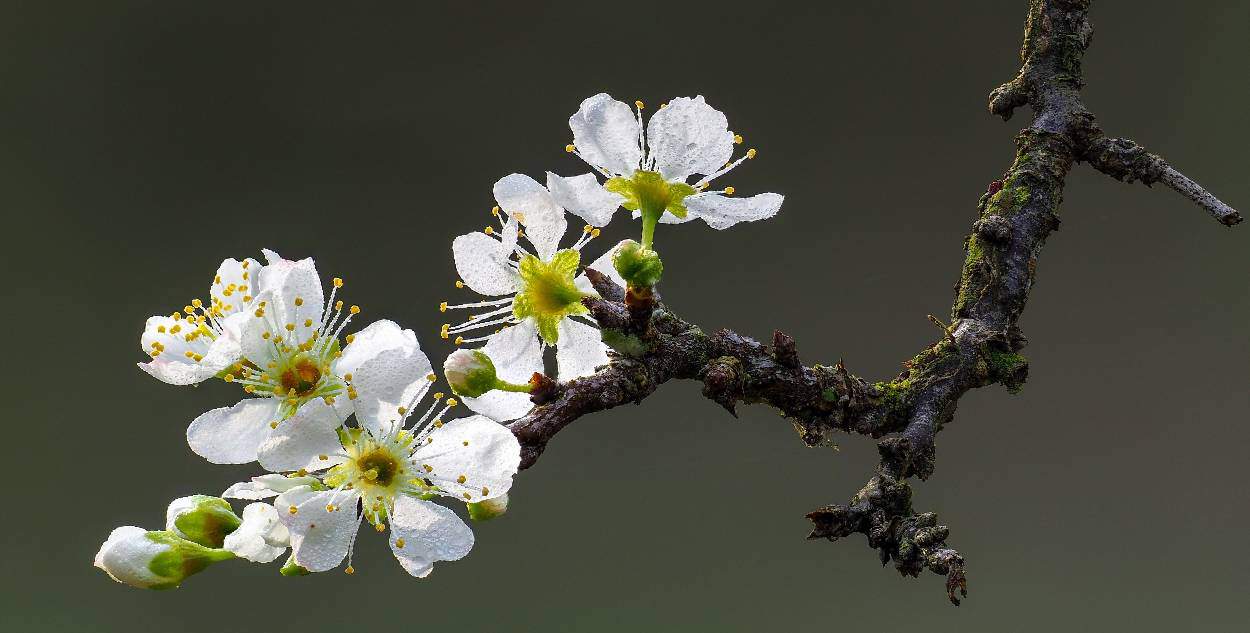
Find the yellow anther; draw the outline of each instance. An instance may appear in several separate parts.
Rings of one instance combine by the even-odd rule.
[[[433,423],[436,429],[437,428],[441,428],[444,424],[444,422],[440,419],[435,419]]]
[[[469,444],[470,443],[466,440],[465,440],[461,443],[464,444],[462,445],[467,447]]]
[[[493,206],[490,212],[492,216],[498,217],[500,213],[500,207],[496,206]]]
[[[353,380],[353,374],[351,373],[345,373],[343,377],[345,381],[350,382]]]
[[[485,487],[483,487],[482,490],[482,495],[484,496],[489,494],[489,488]]]
[[[333,405],[335,401],[335,400],[333,396],[324,396],[323,399],[326,405]]]
[[[332,504],[327,504],[326,507],[326,511],[329,512],[334,512],[336,507]]]
[[[446,406],[450,407],[454,407],[457,406],[458,402],[456,399],[452,398],[448,398],[446,402]]]
[[[646,106],[644,106],[644,102],[640,100],[636,100],[634,103],[637,109],[642,109]]]
[[[344,570],[345,573],[349,575],[353,575],[355,572],[354,567],[350,565],[348,565]]]
[[[454,341],[455,346],[456,345],[461,345],[465,339],[461,336],[457,336]]]
[[[515,211],[510,214],[514,217],[521,223],[527,222],[525,216],[522,212]]]
[[[380,523],[375,525],[375,530],[380,533],[384,532],[386,528],[386,524]]]
[[[241,267],[246,270],[249,266],[250,262],[249,260],[243,260],[245,261],[241,262]]]
[[[157,331],[160,333],[166,333],[166,327],[162,325],[157,327]]]
[[[407,408],[402,406],[397,408],[397,410],[400,415],[403,415],[407,413]]]
[[[743,138],[740,134],[735,134],[733,138],[733,142],[736,144],[740,144],[743,143]]]
[[[311,319],[309,318],[304,321],[304,326],[307,327],[311,327],[313,323]]]
[[[192,301],[192,305],[197,308],[199,308],[203,306],[202,300],[198,299],[193,299]]]
[[[220,285],[222,282],[220,275],[218,275],[214,277],[214,283]]]
[[[494,233],[494,228],[490,226],[486,226],[484,230],[485,234],[489,235],[493,235]]]
[[[343,285],[343,279],[338,277],[334,277],[332,281],[334,288],[341,288]]]
[[[432,397],[435,401],[440,400],[446,395],[442,392],[435,392],[432,396]]]
[[[294,331],[294,330],[296,326],[292,323],[289,323],[284,326],[287,331]]]
[[[189,358],[193,357],[194,353],[195,352],[189,351],[185,351],[187,352],[184,352],[185,357]]]
[[[746,153],[746,157],[749,159],[753,159],[757,154],[757,150],[753,148],[749,149]]]
[[[334,305],[336,311],[341,311],[343,308],[344,303],[342,300],[338,300],[337,302],[336,300],[335,307]]]
[[[328,455],[323,454],[319,454],[321,455],[318,455],[318,459],[322,461],[327,461],[328,459]]]
[[[437,377],[434,373],[430,373],[426,377],[428,381],[433,382],[437,381]]]
[[[471,495],[468,493],[463,493],[463,495],[462,496],[467,500],[471,499]]]
[[[288,510],[289,514],[293,515],[297,514],[298,510],[297,506],[291,506],[290,505]]]
[[[433,471],[433,467],[428,464],[426,464],[421,467],[426,471],[424,472],[430,473]]]
[[[345,337],[346,343],[351,344],[354,340],[355,336],[354,334],[350,334]]]
[[[176,321],[181,320],[182,316],[181,312],[176,311],[170,316]]]
[[[225,382],[233,382],[235,378],[233,374],[227,373],[223,378]]]
[[[198,362],[202,361],[203,357],[199,354],[194,354],[193,359],[197,362]]]
[[[445,312],[448,308],[448,303],[444,301],[439,304],[439,311],[441,312]]]
[[[349,309],[350,314],[355,315],[355,314],[359,314],[361,312],[361,308],[357,305],[352,305]]]
[[[294,300],[294,305],[297,306],[302,306],[304,302],[304,300],[300,297],[296,297]]]
[[[402,538],[397,538],[395,542],[395,546],[402,549],[403,548],[405,544],[405,540]]]
[[[465,475],[461,475],[457,477],[457,482],[461,484],[464,484],[467,480],[466,476]]]
[[[734,187],[730,186],[727,186],[724,191],[725,195],[733,195],[735,191]]]
[[[187,313],[188,313],[189,316],[193,311],[194,313],[194,309],[193,307],[188,305],[189,306],[184,306],[183,311]]]
[[[266,340],[267,340],[271,337],[271,333],[267,331],[262,333],[262,338]]]
[[[246,303],[253,301],[253,297],[249,295],[245,295],[242,300]],[[226,306],[227,309],[231,309],[233,307],[231,306]]]
[[[591,225],[588,224],[583,227],[583,232],[585,233],[589,233],[591,232],[593,228]]]
[[[601,230],[598,228],[594,228],[590,233],[592,238],[596,238],[597,237],[601,234]]]
[[[455,283],[455,287],[459,289],[464,288],[465,285],[463,281],[459,280],[458,279]]]
[[[349,386],[348,390],[348,394],[349,400],[354,400],[358,397],[358,393],[354,387]]]
[[[255,387],[251,385],[245,385],[244,389],[246,393],[254,393],[255,391]]]
[[[302,477],[307,476],[308,472],[305,468],[301,468],[293,475],[295,476]]]
[[[567,144],[565,147],[565,151],[569,153],[573,153],[576,149],[574,144]]]
[[[259,308],[253,312],[256,317],[262,317],[264,316],[264,312],[263,308]]]

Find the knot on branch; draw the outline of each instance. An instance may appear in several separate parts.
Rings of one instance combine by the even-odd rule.
[[[730,356],[721,356],[711,360],[704,369],[702,378],[704,383],[703,395],[719,404],[737,418],[736,401],[741,398],[743,393],[744,379],[742,372],[742,363],[737,358]]]
[[[814,524],[808,539],[826,538],[831,541],[856,533],[866,534],[871,548],[877,549],[883,566],[893,561],[896,569],[904,576],[916,577],[925,569],[947,577],[948,598],[956,605],[967,595],[964,559],[957,551],[946,546],[949,530],[946,526],[938,524],[936,513],[914,513],[911,504],[911,489],[904,481],[885,474],[880,474],[868,482],[851,500],[850,504],[826,506],[806,515]]]
[[[1000,117],[1005,121],[1010,120],[1016,108],[1028,104],[1030,100],[1030,96],[1026,81],[1022,74],[993,90],[989,95],[988,108],[990,113]]]
[[[892,436],[880,440],[877,445],[883,468],[901,478],[916,476],[923,480],[932,475],[935,467],[936,449],[931,437],[920,440],[914,440],[905,436]]]

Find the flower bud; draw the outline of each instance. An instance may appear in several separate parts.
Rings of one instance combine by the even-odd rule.
[[[240,524],[240,519],[233,511],[229,503],[223,499],[204,495],[193,495],[173,500],[167,510],[166,530],[176,535],[203,546],[211,548],[221,548],[227,535],[236,530]]]
[[[622,243],[612,258],[613,264],[616,270],[629,286],[638,287],[652,287],[660,281],[663,271],[663,265],[658,253],[650,249],[645,249],[639,244],[631,239]]]
[[[470,518],[475,521],[484,521],[499,517],[505,513],[507,509],[509,498],[506,493],[497,497],[473,503],[466,504]]]
[[[258,563],[269,563],[278,558],[290,546],[290,536],[288,528],[280,522],[278,511],[270,503],[253,503],[244,508],[241,525],[224,538],[224,548],[241,558]]]
[[[133,587],[159,590],[177,588],[185,578],[206,568],[211,563],[232,558],[233,554],[225,550],[211,549],[185,539],[169,531],[148,531],[132,526],[115,528],[97,554],[93,563],[116,581]]]
[[[458,349],[446,358],[444,365],[444,374],[453,391],[463,397],[479,397],[492,390],[497,388],[499,382],[497,377],[496,370],[490,358],[480,350]]]

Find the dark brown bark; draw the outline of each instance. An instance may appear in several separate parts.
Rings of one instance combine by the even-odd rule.
[[[934,470],[935,436],[953,417],[960,396],[972,389],[998,383],[1015,393],[1028,377],[1028,361],[1019,353],[1027,342],[1017,325],[1035,278],[1038,257],[1047,237],[1058,228],[1064,179],[1074,164],[1083,161],[1120,180],[1166,183],[1206,209],[1221,223],[1231,227],[1242,219],[1238,213],[1133,141],[1107,138],[1080,99],[1081,61],[1093,33],[1087,15],[1091,0],[1030,0],[1019,75],[990,94],[989,111],[1007,120],[1024,104],[1033,108],[1033,122],[1018,134],[1012,166],[980,196],[978,217],[965,241],[966,258],[959,279],[949,325],[937,341],[905,363],[903,372],[892,380],[872,383],[849,373],[843,364],[802,366],[794,340],[778,330],[770,347],[725,329],[710,335],[673,314],[658,297],[646,296],[645,306],[603,276],[588,271],[601,298],[585,300],[617,355],[594,375],[551,387],[544,403],[510,426],[523,446],[522,468],[533,465],[554,435],[581,416],[646,398],[662,383],[675,379],[700,380],[704,395],[734,414],[738,403],[767,403],[789,419],[807,445],[826,444],[836,431],[877,437],[880,460],[875,476],[845,505],[829,505],[807,514],[814,527],[808,538],[838,539],[856,533],[865,534],[885,565],[892,561],[901,574],[915,576],[925,569],[945,576],[948,596],[955,605],[966,592],[964,557],[945,544],[949,532],[933,514],[914,511],[908,478],[926,479]]]

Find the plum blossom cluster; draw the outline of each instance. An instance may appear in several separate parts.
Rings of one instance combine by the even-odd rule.
[[[98,553],[95,564],[119,582],[152,589],[171,588],[213,563],[236,558],[266,564],[289,552],[282,574],[299,575],[340,567],[353,574],[352,553],[359,528],[366,522],[388,539],[401,566],[417,578],[429,575],[435,562],[461,559],[471,550],[475,536],[454,510],[433,501],[441,497],[469,505],[473,518],[488,518],[501,511],[519,463],[519,444],[506,428],[485,416],[453,417],[457,401],[433,390],[437,378],[413,331],[382,319],[348,334],[361,309],[338,298],[344,280],[333,278],[327,296],[313,259],[289,260],[265,250],[266,261],[226,259],[212,280],[207,302],[197,298],[173,314],[149,318],[140,343],[151,359],[138,366],[155,378],[174,385],[192,385],[215,378],[242,387],[240,402],[203,413],[189,423],[186,439],[192,451],[214,464],[256,463],[268,473],[232,486],[218,497],[196,495],[176,500],[169,507],[164,531],[128,526],[115,529]],[[238,517],[226,499],[250,501]]]
[[[474,532],[446,503],[463,504],[470,519],[484,520],[503,514],[520,460],[520,445],[503,423],[524,416],[535,406],[536,388],[557,383],[546,376],[546,352],[553,349],[556,382],[574,381],[612,362],[615,353],[582,302],[596,294],[585,271],[592,268],[633,292],[649,295],[664,270],[654,245],[656,225],[702,219],[716,230],[776,215],[783,197],[769,192],[739,199],[733,187],[712,184],[757,154],[753,148],[733,158],[742,137],[728,130],[726,117],[699,97],[673,99],[644,122],[642,101],[630,106],[601,93],[585,100],[569,121],[574,140],[565,149],[589,164],[593,172],[567,178],[547,171],[545,185],[524,174],[509,174],[495,183],[491,224],[451,242],[459,287],[479,295],[438,306],[462,318],[440,325],[440,337],[459,347],[443,362],[444,375],[455,397],[433,390],[438,379],[414,332],[384,318],[356,329],[361,308],[339,298],[345,282],[335,276],[326,287],[312,259],[290,260],[264,249],[264,259],[227,259],[217,268],[206,299],[196,298],[172,314],[149,317],[140,340],[148,359],[138,367],[162,382],[183,387],[217,379],[241,388],[241,400],[196,416],[187,426],[187,443],[194,453],[214,464],[256,464],[265,471],[214,496],[194,495],[171,502],[163,531],[127,526],[115,529],[96,555],[95,564],[120,583],[152,589],[172,588],[215,562],[239,559],[265,564],[287,556],[280,573],[293,577],[340,568],[352,575],[356,538],[365,525],[386,536],[395,558],[410,575],[426,577],[436,562],[462,559],[474,545]],[[642,222],[641,241],[621,240],[586,265],[582,256],[622,207]],[[570,212],[586,223],[568,242]],[[227,499],[248,503],[239,516]],[[473,415],[453,416],[461,401]]]
[[[595,294],[583,269],[592,268],[622,286],[648,290],[659,281],[664,267],[653,245],[657,224],[683,223],[698,217],[715,229],[724,229],[740,222],[770,218],[779,211],[784,196],[770,192],[737,199],[733,186],[713,187],[713,183],[758,153],[750,148],[734,159],[734,148],[744,137],[729,130],[726,115],[707,104],[702,96],[672,99],[644,122],[644,103],[636,100],[633,108],[603,93],[585,99],[568,121],[574,140],[564,149],[585,161],[594,171],[569,178],[546,172],[546,186],[523,174],[509,174],[493,186],[496,224],[455,238],[452,249],[459,278],[455,285],[480,295],[460,303],[441,302],[439,311],[470,310],[461,323],[443,323],[439,335],[459,345],[481,343],[480,349],[452,354],[443,369],[470,409],[503,422],[521,417],[534,406],[530,399],[535,375],[544,372],[544,348],[554,347],[558,381],[565,381],[588,375],[609,362],[609,348],[581,300]],[[641,242],[620,241],[582,269],[582,252],[623,207],[642,221]],[[568,226],[567,212],[587,222],[573,242],[561,248]]]

